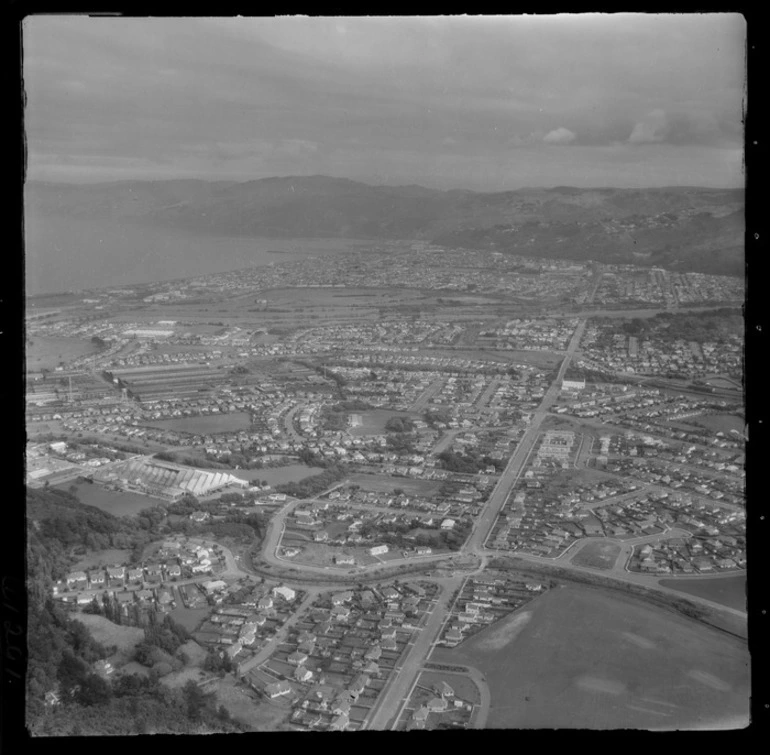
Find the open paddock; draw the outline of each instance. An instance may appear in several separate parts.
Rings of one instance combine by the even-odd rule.
[[[217,705],[223,705],[233,718],[245,725],[250,732],[276,731],[287,718],[290,709],[277,706],[260,697],[254,692],[237,683],[228,676],[217,684],[215,693]]]
[[[247,412],[234,412],[234,413],[175,418],[166,420],[158,420],[144,423],[146,426],[164,430],[194,434],[208,435],[239,432],[251,428],[251,415]]]
[[[683,593],[703,598],[738,610],[745,611],[747,602],[746,579],[745,574],[735,576],[706,579],[662,579],[658,581],[661,586],[676,590]]]
[[[90,552],[80,559],[72,568],[73,571],[86,570],[93,568],[104,567],[114,565],[128,565],[131,561],[131,550],[108,549],[104,550]]]
[[[348,478],[348,482],[359,485],[363,491],[392,494],[395,488],[402,489],[407,496],[411,495],[429,497],[437,493],[441,485],[440,482],[424,480],[419,480],[381,475],[353,474]]]
[[[580,549],[570,560],[573,565],[580,566],[603,570],[608,570],[612,569],[620,552],[621,548],[617,543],[607,542],[600,540],[591,540],[585,544]]]
[[[86,626],[96,642],[109,647],[115,644],[122,653],[129,653],[140,642],[144,640],[144,632],[143,628],[119,625],[115,624],[102,616],[95,614],[78,613],[73,615],[73,618]]]
[[[111,490],[104,486],[97,483],[78,482],[74,484],[76,497],[83,503],[100,509],[116,516],[133,516],[145,509],[159,505],[160,501],[154,498],[134,493]],[[60,489],[69,490],[70,485],[62,485]]]
[[[349,422],[351,417],[355,416],[360,418],[361,424],[357,425],[349,425],[348,430],[351,436],[374,435],[379,435],[386,434],[385,426],[390,419],[397,418],[420,419],[419,415],[391,410],[379,409],[371,410],[357,411],[349,413]]]
[[[368,549],[347,547],[343,549],[336,547],[310,541],[297,540],[284,538],[280,544],[285,547],[299,547],[303,550],[291,559],[286,559],[287,563],[291,563],[325,567],[347,570],[355,567],[347,566],[337,566],[333,557],[343,555],[352,556],[355,560],[355,566],[357,567],[380,563],[378,559],[369,554]]]
[[[192,633],[198,629],[211,612],[210,608],[200,608],[192,609],[179,606],[172,610],[169,614],[171,618],[189,632]]]
[[[688,420],[688,424],[691,424],[703,427],[714,432],[720,432],[731,436],[735,434],[730,431],[735,430],[743,436],[745,431],[746,423],[742,417],[732,414],[715,414],[711,415],[704,415],[693,417]]]
[[[97,353],[100,349],[88,340],[64,337],[33,336],[26,344],[25,348],[26,356],[26,368],[28,372],[35,372],[43,370],[53,370],[61,364],[66,364],[73,359]]]
[[[430,662],[471,665],[486,675],[493,701],[487,723],[490,728],[691,729],[739,727],[748,724],[749,702],[749,655],[746,643],[671,612],[594,588],[571,586],[551,590],[519,611],[485,629],[453,649],[435,648]]]

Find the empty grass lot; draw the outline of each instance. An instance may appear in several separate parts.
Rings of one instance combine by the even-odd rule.
[[[621,549],[619,545],[615,543],[597,540],[587,542],[571,559],[571,563],[580,566],[603,570],[607,570],[612,569],[619,554]]]
[[[618,597],[597,589],[569,586],[550,591],[525,607],[529,620],[521,623],[519,611],[477,634],[454,649],[436,648],[430,662],[473,665],[487,677],[492,697],[488,728],[686,729],[727,728],[747,725],[749,706],[749,656],[746,644],[691,620],[629,598]],[[520,621],[518,625],[505,641],[506,624]]]
[[[747,599],[746,588],[746,575],[735,575],[737,576],[713,579],[663,579],[658,581],[660,585],[691,595],[698,596],[745,612]],[[752,594],[754,598],[759,596]]]
[[[106,646],[116,645],[121,652],[130,652],[138,643],[144,639],[144,632],[143,628],[125,626],[114,624],[105,617],[94,614],[76,614],[72,617],[86,626],[95,640]]]

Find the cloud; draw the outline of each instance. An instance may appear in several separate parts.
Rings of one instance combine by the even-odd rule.
[[[668,118],[664,110],[656,109],[647,114],[642,121],[638,122],[634,127],[628,141],[629,143],[634,144],[659,143],[665,141],[670,129]]]
[[[547,133],[543,138],[543,141],[548,144],[565,145],[571,144],[577,138],[575,133],[563,127],[561,127]]]

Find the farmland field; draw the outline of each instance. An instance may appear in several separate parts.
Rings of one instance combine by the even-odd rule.
[[[612,542],[606,542],[599,540],[593,540],[584,545],[571,559],[571,563],[580,566],[605,570],[612,569],[620,552],[620,546]]]
[[[660,585],[691,595],[697,596],[740,610],[746,610],[746,579],[745,574],[733,577],[709,579],[667,579],[659,580]]]
[[[749,657],[747,645],[687,619],[631,599],[621,598],[590,588],[568,586],[551,591],[453,649],[436,648],[430,662],[473,665],[485,675],[491,689],[492,703],[487,723],[489,728],[694,729],[741,727],[748,723],[749,699]]]
[[[214,415],[206,415],[194,417],[185,417],[148,422],[144,425],[164,430],[197,434],[214,434],[236,432],[249,429],[251,425],[251,415],[247,412],[234,412],[234,413]]]
[[[153,498],[128,492],[118,492],[110,490],[96,483],[74,483],[77,490],[75,494],[82,503],[93,506],[116,516],[132,516],[144,509],[158,505],[159,501]],[[62,489],[68,490],[70,486],[65,484]]]
[[[78,357],[98,352],[98,347],[89,341],[75,338],[59,337],[41,337],[35,336],[26,345],[26,368],[30,373],[44,369],[52,370],[62,362],[65,363]]]

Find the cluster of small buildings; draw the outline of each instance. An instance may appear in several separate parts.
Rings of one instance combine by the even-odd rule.
[[[379,508],[370,508],[355,504],[320,501],[310,505],[296,508],[286,524],[281,541],[282,555],[286,558],[304,560],[304,551],[311,549],[314,558],[339,566],[366,565],[381,560],[408,558],[430,555],[444,546],[435,536],[442,531],[461,530],[470,520],[466,518],[455,519],[447,515],[452,507],[447,504],[434,513],[424,513],[415,509],[390,513]],[[417,541],[419,534],[430,539],[433,547]]]
[[[508,321],[504,326],[488,331],[483,330],[479,335],[479,344],[492,345],[498,350],[553,350],[560,351],[566,349],[570,339],[578,323],[577,319],[556,319],[555,318],[519,318]]]
[[[246,678],[265,698],[285,707],[291,724],[301,730],[349,730],[360,729],[397,664],[410,638],[419,629],[432,605],[437,586],[429,583],[410,582],[392,586],[351,590],[322,594],[290,630],[288,638],[258,667],[249,671]]]
[[[116,564],[105,567],[97,567],[70,572],[63,580],[54,584],[53,595],[65,602],[82,606],[90,603],[94,598],[101,599],[105,592],[113,596],[120,604],[129,604],[135,601],[146,602],[156,601],[160,607],[169,606],[173,607],[176,602],[174,583],[199,580],[206,575],[212,575],[223,570],[225,564],[222,552],[218,546],[193,539],[175,539],[164,542],[153,559],[143,563]]]
[[[530,581],[502,576],[496,577],[493,572],[480,577],[470,577],[466,579],[452,606],[450,614],[442,630],[440,637],[440,644],[450,647],[454,647],[483,628],[517,610],[547,589],[546,585],[536,581]]]
[[[665,270],[660,268],[642,269],[632,266],[603,266],[602,278],[594,298],[595,303],[605,306],[651,306],[656,305],[673,306],[691,304],[731,302],[742,300],[745,293],[745,282],[739,277],[709,275],[690,272],[677,272]]]
[[[452,684],[443,679],[432,683],[426,683],[425,677],[438,675],[423,673],[420,677],[404,710],[404,714],[409,715],[404,727],[406,731],[421,730],[430,730],[437,727],[467,728],[470,723],[475,705],[475,701],[466,700],[458,696]]]
[[[643,340],[617,332],[616,325],[596,325],[586,330],[582,343],[583,358],[604,371],[664,377],[690,378],[722,374],[740,378],[743,366],[743,338],[738,335],[728,336],[718,341],[702,343],[680,340],[669,341],[654,337]]]
[[[305,594],[285,585],[240,583],[232,584],[219,580],[201,584],[201,588],[216,606],[211,614],[195,633],[196,640],[224,654],[239,668],[243,667],[277,632],[293,614]]]

